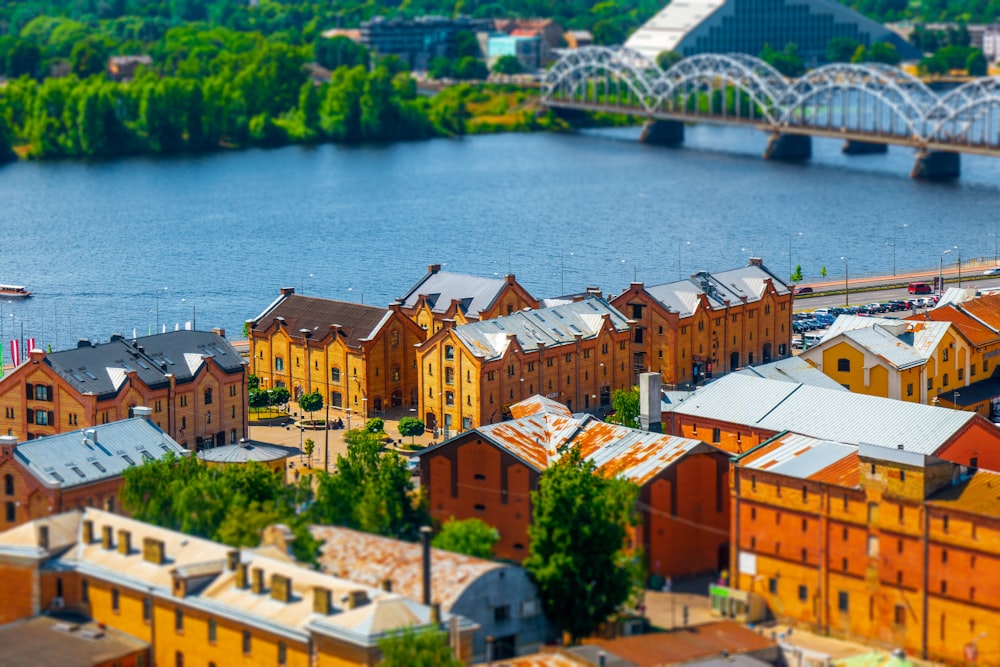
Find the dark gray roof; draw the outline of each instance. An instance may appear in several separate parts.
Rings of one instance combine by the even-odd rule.
[[[40,481],[48,487],[70,488],[120,476],[125,470],[150,460],[160,459],[170,453],[180,457],[188,452],[154,424],[144,418],[137,417],[80,430],[35,439],[20,443],[14,449],[14,457]],[[96,437],[91,437],[91,429]]]
[[[447,311],[453,300],[459,300],[463,314],[471,318],[478,317],[480,312],[486,310],[495,302],[507,283],[506,278],[487,278],[471,275],[431,270],[400,299],[405,309],[413,308],[421,295],[426,296],[433,312],[442,313]]]
[[[133,369],[141,381],[152,389],[169,385],[167,374],[172,374],[180,385],[197,376],[206,356],[212,357],[215,363],[226,373],[242,373],[245,362],[226,339],[212,332],[185,330],[144,337],[132,340],[120,339],[97,345],[83,344],[78,347],[51,353],[45,357],[45,362],[79,392],[96,394],[101,398],[116,395],[123,385],[128,371]]]
[[[255,461],[263,463],[277,460],[288,457],[290,452],[287,448],[250,441],[245,441],[229,445],[205,449],[198,453],[198,458],[208,462],[241,464]]]
[[[276,318],[283,318],[289,335],[294,338],[303,338],[302,329],[310,331],[312,339],[321,339],[328,335],[332,324],[339,325],[348,345],[358,348],[362,341],[372,339],[393,311],[388,309],[349,302],[290,294],[278,299],[254,320],[253,330],[262,330],[272,325]]]
[[[645,288],[647,292],[670,310],[677,312],[683,317],[693,315],[701,294],[705,294],[712,309],[725,309],[727,300],[733,307],[739,304],[744,296],[749,304],[762,298],[765,287],[765,281],[770,279],[778,294],[788,294],[788,287],[764,266],[752,265],[712,274],[706,271],[696,273],[688,279]]]

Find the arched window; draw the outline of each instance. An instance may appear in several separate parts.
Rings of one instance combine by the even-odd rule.
[[[7,474],[4,479],[4,483],[5,493],[8,497],[14,495],[14,478],[12,474]]]
[[[846,358],[839,358],[837,363],[838,367],[838,372],[850,372],[850,360]]]

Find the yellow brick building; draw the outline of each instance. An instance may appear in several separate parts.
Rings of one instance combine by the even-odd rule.
[[[426,334],[416,323],[401,313],[398,302],[387,308],[296,295],[292,288],[281,289],[281,297],[250,323],[250,344],[251,372],[258,377],[263,389],[286,387],[294,400],[303,393],[319,391],[328,405],[338,413],[357,414],[364,418],[416,406],[418,399],[418,372],[415,345],[423,341]]]
[[[440,429],[446,436],[509,418],[509,406],[537,393],[567,405],[572,411],[593,412],[610,410],[612,391],[632,387],[636,380],[632,367],[631,323],[605,300],[594,294],[580,300],[540,310],[524,311],[486,321],[459,325],[446,321],[444,327],[418,346],[420,377],[420,414],[430,430]]]
[[[262,551],[235,550],[226,546],[90,508],[34,521],[0,534],[0,588],[7,590],[19,577],[27,580],[37,593],[22,599],[0,599],[0,622],[36,616],[47,611],[73,611],[150,644],[154,664],[162,666],[211,665],[314,667],[344,667],[376,664],[381,657],[376,643],[386,633],[406,627],[447,627],[451,618],[435,607],[420,605],[401,596],[307,569],[280,557],[264,556]],[[471,658],[471,638],[477,626],[459,616],[453,642],[461,659]]]
[[[443,328],[445,319],[460,325],[511,314],[526,308],[537,309],[540,304],[516,280],[513,274],[500,278],[488,278],[465,274],[442,271],[440,264],[428,265],[428,273],[423,277],[399,300],[403,312],[431,335]]]
[[[792,328],[792,291],[755,258],[749,266],[719,273],[699,272],[687,280],[647,287],[642,283],[632,283],[628,290],[610,300],[611,304],[635,322],[633,367],[638,372],[660,372],[665,385],[685,385],[696,384],[746,366],[771,362],[790,356]]]

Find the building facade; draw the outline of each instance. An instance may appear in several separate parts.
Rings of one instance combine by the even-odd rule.
[[[728,563],[729,520],[728,483],[729,462],[727,454],[702,442],[608,424],[590,415],[572,415],[565,406],[539,395],[512,406],[515,419],[474,429],[420,453],[421,486],[427,489],[431,515],[437,520],[478,518],[498,529],[501,538],[494,549],[498,558],[521,561],[529,554],[528,528],[532,517],[530,494],[538,488],[539,475],[560,457],[562,448],[579,446],[583,457],[595,462],[601,475],[620,475],[638,484],[641,525],[635,530],[633,546],[641,546],[652,575],[682,576],[724,569]]]
[[[485,19],[453,18],[438,16],[423,16],[412,20],[399,18],[391,19],[375,17],[360,24],[360,43],[381,57],[397,56],[413,70],[426,70],[435,57],[456,58],[456,34],[461,31],[475,32],[490,29],[490,21]]]
[[[0,436],[0,479],[3,483],[2,494],[3,511],[0,517],[0,531],[28,521],[78,508],[97,507],[110,511],[120,511],[119,492],[123,483],[122,473],[127,469],[168,455],[183,456],[189,453],[148,419],[151,411],[148,407],[136,407],[134,418],[86,429],[20,442],[12,436]]]
[[[445,436],[500,421],[510,416],[510,405],[539,393],[566,404],[571,411],[605,411],[610,410],[612,391],[632,387],[636,380],[631,365],[631,323],[601,297],[589,296],[578,301],[539,310],[521,311],[494,319],[457,326],[447,320],[443,328],[417,347],[420,373],[420,394],[419,413],[430,430],[441,429]]]
[[[541,305],[517,281],[513,274],[501,278],[487,278],[471,275],[442,271],[440,264],[428,265],[428,272],[399,300],[402,311],[430,335],[442,329],[445,320],[451,320],[460,325],[508,315],[526,308],[537,309]]]
[[[380,415],[389,410],[416,407],[418,400],[418,381],[417,356],[414,345],[424,340],[426,332],[402,313],[398,302],[387,309],[346,302],[295,295],[293,288],[281,289],[281,296],[250,323],[250,346],[251,372],[259,378],[261,389],[288,388],[294,400],[304,393],[319,391],[324,399],[324,405],[342,413],[357,414],[364,418]]]
[[[641,283],[632,283],[628,290],[610,300],[611,304],[635,322],[633,367],[639,372],[659,372],[667,386],[695,385],[745,366],[767,363],[790,356],[792,329],[792,291],[756,259],[752,259],[749,267],[713,274],[701,272],[686,280],[649,287]]]
[[[862,639],[890,647],[903,647],[929,659],[968,664],[978,654],[988,663],[1000,650],[1000,638],[985,630],[1000,622],[1000,609],[996,604],[1000,582],[989,574],[1000,561],[1000,525],[993,487],[1000,482],[1000,474],[976,470],[914,452],[871,445],[851,446],[784,433],[735,461],[733,496],[733,587],[763,596],[776,617],[794,619],[823,634]]]
[[[407,627],[448,629],[451,615],[396,595],[344,579],[326,575],[285,560],[261,555],[89,508],[27,523],[0,535],[0,588],[15,594],[0,598],[0,625],[52,611],[71,611],[149,644],[155,665],[260,665],[296,667],[342,667],[375,665],[381,658],[377,642],[387,634]],[[456,616],[457,629],[451,635],[458,658],[468,661],[475,624]]]
[[[82,340],[76,348],[50,353],[32,349],[27,360],[0,381],[0,430],[23,441],[131,418],[135,406],[151,407],[151,420],[182,446],[193,450],[236,442],[247,435],[246,363],[226,340],[222,329],[211,331],[178,331],[129,340],[115,335],[109,343],[95,344]]]

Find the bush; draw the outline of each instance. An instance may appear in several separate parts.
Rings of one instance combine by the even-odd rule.
[[[384,420],[380,418],[376,417],[368,420],[366,424],[366,430],[370,433],[382,433],[384,430]]]

